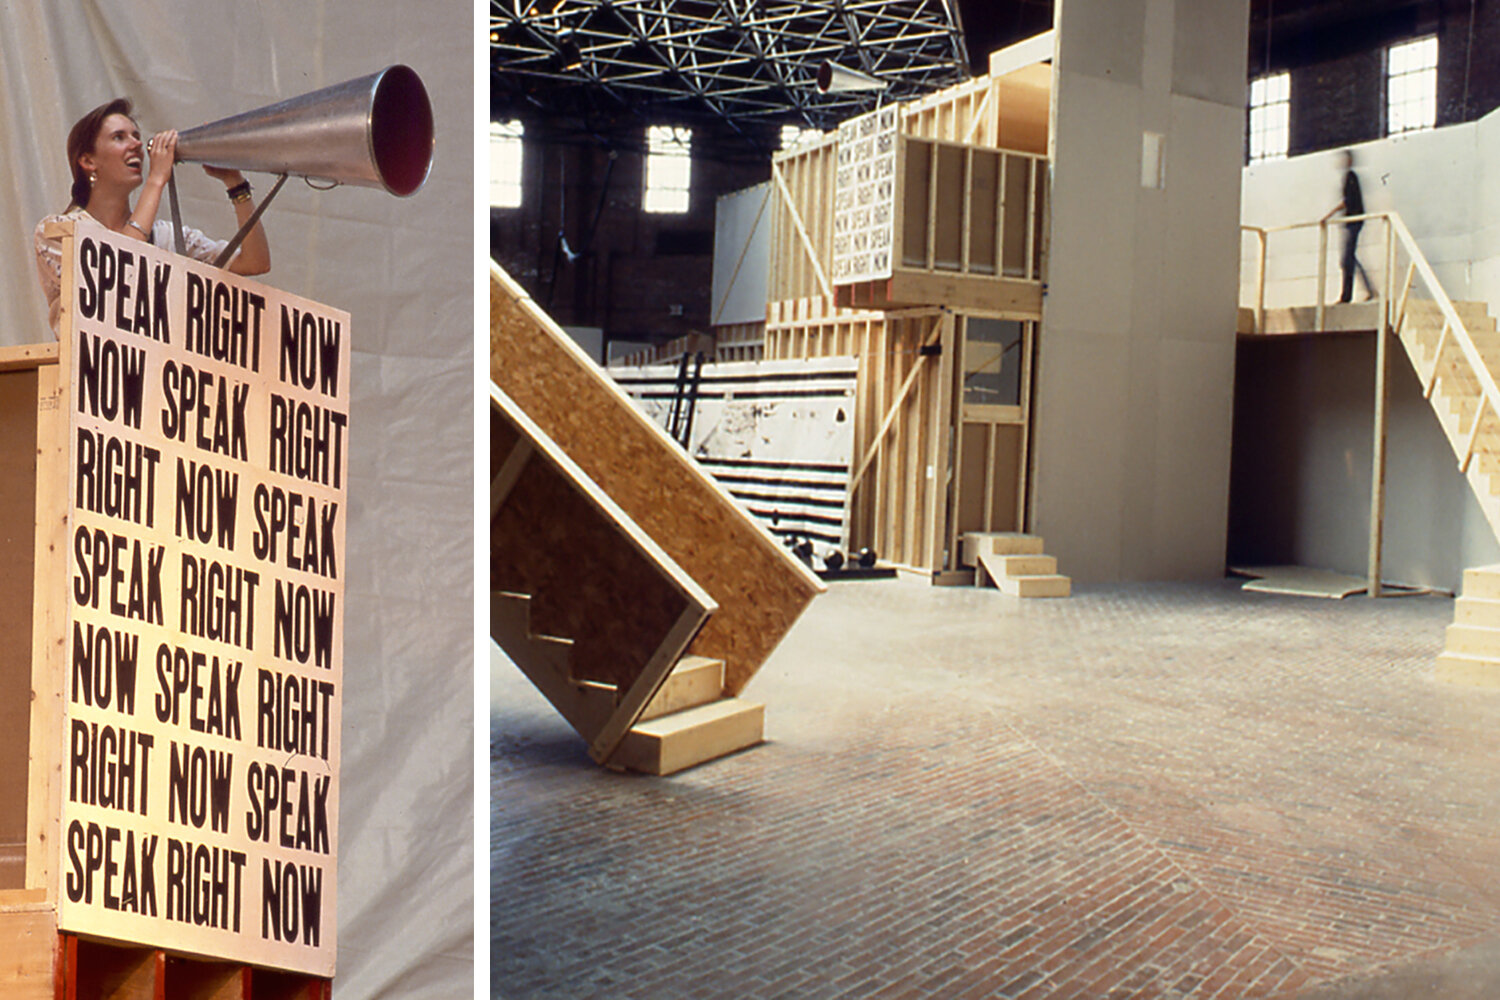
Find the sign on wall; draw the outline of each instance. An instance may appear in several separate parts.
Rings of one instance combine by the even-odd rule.
[[[843,122],[838,130],[833,249],[833,283],[842,284],[889,278],[892,272],[891,255],[894,235],[896,159],[898,108],[890,105]]]
[[[333,975],[344,594],[350,331],[349,315],[79,221],[75,233],[67,338],[71,389],[63,802],[60,835],[59,927],[67,931],[319,975]]]
[[[845,549],[848,542],[848,491],[854,444],[855,405],[859,362],[856,357],[830,357],[796,360],[715,363],[703,366],[691,407],[693,413],[687,451],[735,498],[779,537],[807,538]],[[670,431],[674,397],[680,391],[676,364],[611,369],[609,373],[651,419]]]

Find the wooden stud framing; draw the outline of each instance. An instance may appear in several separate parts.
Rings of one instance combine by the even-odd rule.
[[[775,212],[764,355],[769,358],[817,357],[837,352],[861,357],[848,520],[853,546],[872,546],[885,561],[931,574],[956,567],[960,507],[989,527],[1007,514],[1013,483],[1017,519],[1023,519],[1029,458],[1027,430],[1036,319],[1040,318],[1045,264],[1046,154],[1051,82],[1051,66],[1033,65],[1002,76],[979,78],[900,107],[890,279],[836,284],[830,299],[816,276],[832,274],[832,215],[837,158],[836,138],[775,157],[783,202]],[[1021,404],[1014,413],[971,420],[978,438],[965,439],[962,357],[965,317],[971,314],[1023,321]],[[997,464],[1020,463],[1020,474],[997,470]]]

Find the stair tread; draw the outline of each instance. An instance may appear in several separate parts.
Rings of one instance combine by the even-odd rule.
[[[675,712],[638,724],[631,729],[630,733],[655,738],[666,738],[677,733],[735,716],[762,710],[764,706],[759,703],[731,697]]]
[[[694,654],[684,654],[673,668],[672,673],[686,673],[694,670],[711,669],[723,666],[723,660]]]

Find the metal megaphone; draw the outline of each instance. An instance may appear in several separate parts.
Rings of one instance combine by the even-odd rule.
[[[430,169],[434,140],[433,114],[427,94],[416,72],[403,65],[394,65],[373,74],[180,132],[175,158],[225,168],[285,174],[382,189],[397,196],[411,195],[423,185]]]

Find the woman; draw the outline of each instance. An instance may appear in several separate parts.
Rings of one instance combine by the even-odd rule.
[[[49,320],[56,335],[60,310],[61,268],[61,240],[43,235],[49,223],[88,216],[114,232],[167,249],[174,249],[173,228],[169,219],[157,219],[163,194],[175,161],[177,131],[158,132],[143,148],[129,99],[119,98],[92,110],[71,128],[66,147],[72,174],[72,199],[65,213],[44,218],[34,230],[39,278],[48,301]],[[262,274],[270,269],[270,251],[263,228],[257,221],[226,266],[230,272],[246,275]],[[239,224],[243,225],[255,209],[249,185],[238,171],[205,166],[205,172],[225,184]],[[211,240],[195,229],[183,226],[186,255],[210,263],[223,251],[228,242]],[[144,187],[133,208],[130,202],[131,193],[143,183]],[[142,169],[145,152],[149,152],[149,173]]]

